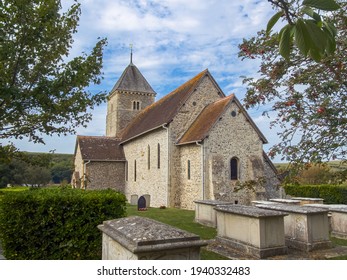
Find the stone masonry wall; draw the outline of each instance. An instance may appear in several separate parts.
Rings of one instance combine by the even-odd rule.
[[[167,129],[161,128],[144,135],[124,144],[124,151],[127,162],[128,175],[126,182],[126,189],[125,193],[129,202],[132,195],[138,195],[138,197],[145,194],[150,194],[150,206],[152,207],[169,206],[167,202],[168,192],[168,150]],[[158,143],[160,146],[160,165],[158,168]],[[148,166],[148,146],[150,150],[150,166]],[[136,162],[136,182],[135,179],[135,160]]]
[[[74,170],[75,172],[79,172],[80,180],[79,185],[74,185],[74,187],[82,187],[83,181],[84,166],[82,165],[84,164],[80,150],[79,144],[78,143],[77,149],[74,160],[74,166],[75,166]],[[76,183],[78,183],[77,181]]]
[[[179,203],[175,204],[180,208],[194,210],[195,206],[194,201],[203,199],[202,186],[202,169],[201,146],[194,144],[188,144],[180,147],[180,155],[179,162],[180,166],[179,170],[181,171],[179,175],[178,184],[176,188],[176,198]],[[190,169],[188,166],[188,160],[189,161]],[[190,175],[190,178],[187,177]]]
[[[116,161],[104,162],[92,161],[86,165],[87,182],[86,189],[108,189],[106,188],[116,189],[117,191],[124,192],[125,182],[124,178],[125,176],[125,162],[114,162]]]
[[[277,175],[271,167],[269,163],[266,160],[264,164],[264,169],[266,182],[265,186],[266,192],[266,199],[277,198],[285,198],[285,193],[284,188],[280,186],[280,181],[277,176]]]
[[[206,199],[213,199],[232,202],[246,205],[256,198],[256,194],[246,188],[240,190],[235,193],[237,180],[231,180],[230,171],[230,160],[235,156],[238,160],[238,172],[239,180],[243,182],[256,179],[264,176],[264,170],[262,141],[257,133],[237,106],[234,101],[227,109],[220,119],[211,130],[209,136],[204,142],[205,147],[206,181]],[[262,193],[265,191],[261,186],[255,192]],[[236,112],[235,118],[231,114],[232,110]]]
[[[106,136],[115,136],[142,110],[153,103],[155,98],[155,94],[150,94],[134,92],[116,91],[109,97],[107,108],[106,127]],[[133,110],[133,101],[140,101],[140,110]]]
[[[171,145],[170,170],[170,188],[171,192],[170,199],[170,205],[173,207],[179,207],[181,203],[178,194],[180,190],[186,187],[180,183],[181,173],[180,146],[175,145],[176,142],[191,125],[192,123],[207,105],[221,98],[219,90],[208,76],[205,77],[183,106],[170,124],[170,141]]]

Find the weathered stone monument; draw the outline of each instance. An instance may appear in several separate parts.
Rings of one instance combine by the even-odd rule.
[[[290,199],[294,200],[298,200],[300,203],[300,205],[313,204],[323,204],[324,199],[320,198],[316,198],[302,197],[293,197]]]
[[[195,222],[208,226],[213,227],[217,227],[217,216],[216,212],[215,207],[221,205],[225,205],[234,204],[231,202],[226,202],[214,200],[201,200],[197,201],[194,201],[195,205]]]
[[[259,258],[265,258],[270,256],[286,254],[287,252],[287,247],[285,246],[284,225],[284,219],[285,214],[283,212],[261,209],[253,206],[231,205],[221,205],[216,207],[217,217],[217,241],[241,252]]]
[[[138,195],[134,194],[135,195],[131,195],[130,204],[133,205],[137,205],[138,199]]]
[[[323,208],[327,209],[329,212],[329,219],[331,234],[331,236],[338,238],[345,239],[347,239],[347,205],[341,204],[308,204],[307,206]]]
[[[331,247],[331,242],[329,238],[329,231],[328,210],[323,208],[309,207],[305,206],[284,204],[274,205],[263,205],[259,204],[257,207],[268,210],[279,211],[287,215],[284,219],[284,223],[286,243],[287,246],[293,248],[304,251],[311,251],[317,249],[323,249]]]
[[[102,259],[105,260],[191,260],[200,260],[200,248],[207,245],[207,241],[201,240],[199,236],[147,218],[134,216],[124,218],[106,221],[97,227],[102,231]]]
[[[142,211],[147,210],[146,201],[146,200],[144,196],[140,196],[139,200],[138,198],[137,207],[138,211]]]

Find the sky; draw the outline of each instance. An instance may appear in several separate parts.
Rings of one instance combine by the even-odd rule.
[[[139,69],[157,93],[157,100],[207,68],[227,96],[233,92],[242,103],[246,90],[242,82],[241,76],[257,77],[258,62],[254,60],[242,61],[238,56],[238,46],[244,38],[255,36],[256,32],[266,27],[267,22],[274,13],[268,1],[252,0],[233,1],[229,0],[108,0],[80,0],[82,11],[79,23],[78,32],[74,37],[74,43],[70,53],[72,57],[80,55],[84,52],[88,53],[95,45],[99,37],[107,37],[108,44],[104,50],[103,80],[101,84],[91,88],[95,93],[102,91],[110,91],[130,61],[130,44],[133,44],[133,62]],[[76,135],[61,137],[55,136],[44,136],[46,145],[35,144],[27,139],[21,141],[10,139],[20,150],[35,152],[48,152],[53,150],[57,153],[74,154]],[[77,135],[105,136],[106,120],[106,104],[102,104],[92,111],[93,119],[86,128],[77,128]],[[278,141],[276,130],[270,130],[270,119],[262,115],[262,108],[247,110],[250,116],[269,141],[264,147],[265,152]],[[63,10],[72,4],[73,0],[62,0]],[[280,162],[278,158],[273,162]],[[1,142],[6,145],[6,140]]]

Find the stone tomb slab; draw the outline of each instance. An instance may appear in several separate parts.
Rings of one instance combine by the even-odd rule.
[[[200,247],[206,246],[208,242],[204,240],[200,240],[199,236],[156,221],[145,217],[132,216],[124,218],[106,221],[97,227],[102,231],[102,260],[152,260],[156,259],[167,260],[196,260],[200,259]]]
[[[347,205],[343,204],[308,204],[307,206],[322,208],[328,209],[329,213],[329,219],[331,234],[334,237],[343,239],[347,239]]]
[[[300,205],[313,204],[323,204],[324,199],[320,198],[316,198],[302,197],[293,197],[290,199],[294,200],[298,200],[300,203]]]
[[[216,228],[217,226],[217,215],[215,209],[216,206],[234,204],[231,202],[227,202],[215,200],[200,200],[198,201],[194,201],[195,205],[195,222],[208,226]]]
[[[296,205],[300,205],[300,201],[291,199],[281,199],[277,198],[275,199],[269,199],[269,201],[274,202],[280,203],[283,204]]]
[[[284,225],[284,218],[285,214],[282,212],[263,209],[254,206],[232,205],[222,205],[216,207],[217,217],[217,241],[223,243],[223,244],[241,252],[258,258],[264,258],[277,255],[282,255],[287,253],[287,247],[285,246]]]
[[[328,209],[296,205],[287,205],[283,204],[281,205],[258,205],[256,206],[262,209],[280,211],[289,214],[284,218],[284,222],[286,245],[289,247],[308,252],[317,249],[325,249],[331,247],[331,242],[329,238],[329,232]]]
[[[266,200],[254,200],[256,201],[251,201],[252,206],[255,206],[259,204],[270,205],[279,204],[279,202],[270,201]]]

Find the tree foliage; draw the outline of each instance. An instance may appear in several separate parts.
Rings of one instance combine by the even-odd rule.
[[[347,74],[346,70],[347,64],[346,52],[347,48],[347,29],[346,2],[338,1],[342,8],[325,15],[326,21],[336,26],[336,49],[333,53],[325,54],[320,61],[315,60],[308,56],[303,55],[301,50],[297,48],[291,48],[290,59],[284,59],[278,51],[280,44],[278,40],[278,34],[269,34],[264,30],[259,32],[257,36],[243,41],[240,47],[239,56],[243,59],[260,59],[260,66],[257,78],[244,77],[244,82],[247,86],[245,101],[246,107],[262,106],[264,110],[263,114],[270,116],[275,119],[270,123],[272,127],[278,125],[281,129],[279,136],[281,141],[270,149],[269,156],[282,155],[283,160],[300,163],[305,162],[320,162],[335,159],[346,160],[347,148]],[[291,3],[299,1],[290,1],[291,9],[297,6]]]
[[[314,61],[320,61],[325,56],[333,53],[336,48],[336,43],[335,39],[337,32],[334,24],[329,18],[329,17],[320,13],[322,11],[337,11],[341,6],[334,0],[305,0],[301,1],[269,0],[274,6],[280,9],[269,21],[267,26],[266,33],[269,34],[274,26],[280,18],[285,18],[288,22],[277,35],[279,43],[279,52],[285,59],[289,59],[292,45],[294,43],[298,48],[302,55],[311,57]]]
[[[101,103],[106,98],[104,93],[94,94],[87,88],[91,85],[100,83],[100,79],[102,64],[102,52],[107,40],[100,38],[89,54],[84,53],[76,57],[70,57],[69,53],[73,43],[73,34],[77,32],[79,18],[81,11],[80,4],[76,2],[65,12],[61,11],[61,0],[2,0],[0,6],[0,139],[29,137],[31,141],[43,143],[42,135],[63,134],[74,133],[77,127],[84,126],[91,118],[91,114],[86,111]],[[0,146],[3,156],[10,154],[5,148]]]

